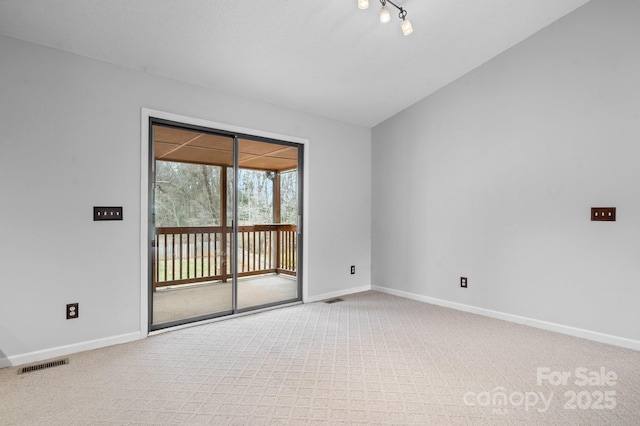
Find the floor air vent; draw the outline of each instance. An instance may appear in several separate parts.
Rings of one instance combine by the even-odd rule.
[[[329,304],[331,304],[343,301],[343,299],[339,298],[333,298],[335,299],[330,299],[325,301],[324,303]]]
[[[49,368],[65,365],[69,363],[69,358],[64,358],[66,359],[57,360],[30,366],[24,367],[18,371],[18,374],[22,374]]]

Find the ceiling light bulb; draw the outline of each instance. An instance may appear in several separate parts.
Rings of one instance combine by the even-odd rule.
[[[389,9],[385,6],[383,6],[380,11],[380,22],[385,23],[389,22],[391,17]]]
[[[367,9],[369,5],[369,1],[367,0],[358,0],[358,5],[359,9]]]
[[[401,26],[402,31],[405,36],[406,36],[412,33],[413,32],[413,28],[411,23],[410,21],[405,19],[405,20],[402,21]]]

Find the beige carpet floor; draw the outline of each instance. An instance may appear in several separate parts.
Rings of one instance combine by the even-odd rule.
[[[218,282],[187,286],[177,286],[173,288],[162,288],[153,293],[153,323],[157,324],[232,310],[232,285],[230,281],[226,283]],[[284,275],[266,275],[238,279],[238,310],[297,298],[298,292],[297,278]]]
[[[640,425],[640,352],[633,351],[374,292],[366,292],[345,297],[343,302],[298,305],[153,336],[142,341],[71,355],[69,365],[18,375],[16,367],[0,370],[0,423],[4,425],[168,424],[271,425],[379,424],[458,425],[495,424]],[[590,378],[590,384],[583,383],[583,376]]]

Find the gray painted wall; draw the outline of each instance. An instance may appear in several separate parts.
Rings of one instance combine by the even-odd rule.
[[[431,96],[375,127],[372,133],[372,285],[385,288],[640,341],[640,162],[640,2],[629,0],[594,0]],[[614,223],[590,222],[591,206],[617,206],[619,219]],[[469,289],[460,289],[459,276],[469,277]]]
[[[140,332],[141,299],[140,253],[141,111],[143,107],[268,132],[309,139],[309,250],[305,267],[309,270],[308,291],[310,298],[370,285],[371,130],[243,99],[0,36],[0,196],[1,200],[0,277],[2,284],[0,303],[0,367],[13,359],[23,360],[51,356],[56,348],[83,348],[86,342],[107,341],[117,336]],[[96,205],[123,205],[125,221],[118,223],[93,223],[92,207]],[[80,318],[69,322],[64,317],[65,304],[80,302]],[[352,263],[358,266],[357,275],[348,274]]]

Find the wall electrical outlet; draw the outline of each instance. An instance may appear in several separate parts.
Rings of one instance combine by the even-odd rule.
[[[66,319],[73,319],[77,318],[79,313],[78,309],[79,305],[78,303],[74,303],[70,304],[66,304]]]
[[[355,274],[355,265],[352,265],[350,269],[350,272],[352,275]]]
[[[461,277],[460,280],[460,286],[463,288],[467,288],[467,277]]]

